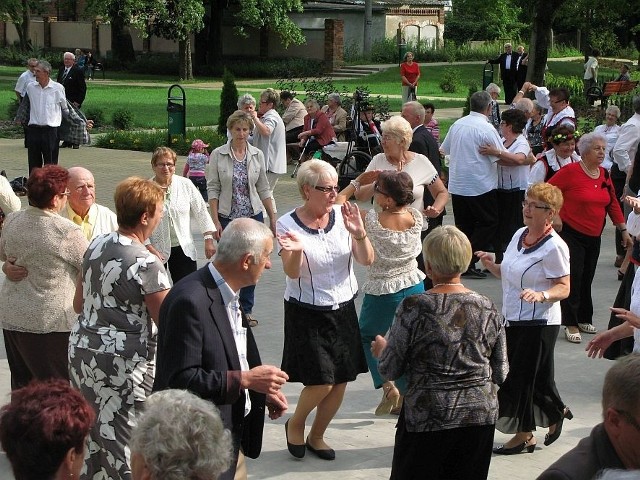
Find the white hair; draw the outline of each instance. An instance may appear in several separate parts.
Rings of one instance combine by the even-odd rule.
[[[232,441],[230,431],[225,429],[217,408],[212,402],[206,401],[185,390],[167,390],[151,394],[146,401],[144,410],[132,432],[130,443],[131,452],[139,453],[143,458],[153,480],[215,480],[229,468],[232,456]]]
[[[218,245],[214,260],[224,264],[232,264],[238,262],[245,254],[251,254],[254,264],[258,264],[265,252],[265,245],[267,240],[271,240],[273,236],[271,231],[265,224],[250,218],[236,218],[229,223],[222,233]]]
[[[242,95],[238,98],[237,105],[238,109],[242,109],[243,106],[247,104],[251,104],[255,106],[256,106],[256,100],[251,94],[247,93]]]
[[[501,90],[499,86],[498,85],[494,83],[489,83],[485,89],[485,91],[489,93],[493,92],[499,94],[500,94]]]
[[[311,159],[304,162],[300,168],[297,175],[297,185],[302,198],[306,200],[303,187],[306,185],[313,187],[317,186],[321,179],[334,181],[337,182],[338,176],[336,169],[327,162],[317,159]]]

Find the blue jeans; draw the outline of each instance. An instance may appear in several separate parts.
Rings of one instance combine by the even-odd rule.
[[[243,312],[246,314],[251,314],[254,304],[254,297],[255,285],[249,285],[251,286],[244,287],[240,289],[239,302]],[[229,218],[218,215],[218,219],[223,229],[233,220]],[[255,215],[249,218],[251,218],[258,221],[262,223],[264,218],[262,212]]]

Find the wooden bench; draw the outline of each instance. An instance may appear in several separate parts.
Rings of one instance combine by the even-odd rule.
[[[615,95],[621,95],[632,92],[638,85],[639,81],[613,81],[609,82],[605,82],[602,86],[594,86],[588,89],[586,95],[592,105],[594,101],[599,100],[602,108],[607,106],[608,97]]]

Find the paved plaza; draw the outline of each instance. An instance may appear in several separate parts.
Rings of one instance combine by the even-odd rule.
[[[294,459],[286,449],[284,423],[290,414],[276,421],[266,420],[262,455],[256,460],[248,460],[249,479],[368,479],[385,479],[389,477],[393,448],[396,417],[376,417],[373,413],[381,397],[381,390],[374,391],[370,376],[365,373],[348,386],[343,406],[327,431],[326,440],[336,451],[336,461],[328,462],[309,454],[302,460]],[[586,357],[584,347],[590,336],[583,335],[583,345],[568,344],[561,331],[556,348],[556,381],[562,398],[571,408],[575,416],[572,421],[565,422],[562,435],[551,447],[543,447],[545,430],[539,431],[536,436],[539,446],[534,453],[511,456],[493,456],[491,464],[489,479],[527,480],[534,479],[549,465],[589,433],[591,428],[600,421],[600,401],[603,376],[611,362],[604,360],[593,360]],[[113,189],[120,180],[132,175],[147,177],[152,175],[149,153],[109,150],[83,146],[79,150],[65,149],[60,150],[60,164],[65,167],[83,165],[95,174],[98,202],[113,209]],[[253,313],[260,323],[254,330],[264,363],[280,365],[283,340],[283,309],[284,275],[279,257],[274,253],[272,269],[264,273],[256,289],[256,306]],[[603,235],[603,247],[594,284],[595,315],[594,324],[599,329],[606,328],[609,316],[608,311],[619,285],[614,266],[613,227],[609,222]],[[9,179],[27,174],[27,153],[21,140],[0,139],[0,169],[6,170]],[[277,184],[275,195],[281,215],[301,203],[294,180],[287,174]],[[491,297],[497,304],[501,304],[501,289],[499,280],[492,278],[481,280],[465,280],[466,286]],[[0,403],[6,403],[10,387],[9,371],[3,344],[0,348]],[[288,383],[284,388],[291,413],[294,409],[302,386]],[[511,437],[496,432],[496,445]],[[450,207],[444,223],[454,223]],[[201,244],[199,244],[200,266],[205,262]],[[364,269],[357,268],[359,281],[364,281]],[[180,157],[177,172],[181,172],[184,157]],[[11,478],[0,470],[0,480]]]

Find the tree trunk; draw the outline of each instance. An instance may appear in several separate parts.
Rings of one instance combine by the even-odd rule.
[[[135,62],[135,55],[129,25],[125,24],[125,20],[120,15],[111,15],[111,34],[112,56],[115,61],[127,64]]]
[[[191,80],[194,78],[193,75],[191,53],[191,47],[190,38],[183,40],[179,40],[178,44],[179,46],[179,72],[180,80]]]
[[[533,8],[532,31],[530,39],[527,80],[538,86],[543,85],[549,50],[552,34],[552,23],[560,7],[567,0],[538,0]]]
[[[26,51],[31,50],[30,31],[30,10],[28,0],[22,0],[22,14],[21,21],[15,24],[19,38],[20,47],[22,51]]]
[[[365,0],[364,30],[363,49],[364,59],[371,59],[372,39],[372,0]]]
[[[268,59],[269,45],[269,28],[266,26],[262,26],[260,29],[260,49],[259,54],[260,58],[264,59]]]

